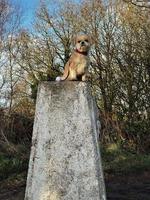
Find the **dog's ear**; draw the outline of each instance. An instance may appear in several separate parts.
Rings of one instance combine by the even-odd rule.
[[[72,38],[72,45],[75,46],[77,42],[77,35],[73,35]]]

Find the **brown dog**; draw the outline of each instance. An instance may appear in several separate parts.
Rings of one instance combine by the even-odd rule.
[[[60,81],[69,80],[69,81],[78,80],[87,81],[89,77],[88,70],[89,62],[90,62],[88,54],[91,44],[91,40],[89,36],[84,34],[77,36],[75,40],[75,49],[73,53],[67,63],[66,63],[64,71],[63,76],[59,77],[56,78],[56,81]]]

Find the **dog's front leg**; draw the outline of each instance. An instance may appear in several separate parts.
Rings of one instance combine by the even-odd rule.
[[[75,70],[70,68],[69,71],[69,75],[67,79],[67,80],[71,80],[69,81],[73,80],[71,81],[76,80],[77,80],[77,74]]]
[[[83,82],[88,81],[90,80],[91,76],[89,73],[84,73],[86,74],[82,75],[82,80]]]

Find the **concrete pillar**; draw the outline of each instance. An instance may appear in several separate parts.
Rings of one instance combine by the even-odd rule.
[[[92,97],[89,84],[82,82],[75,82],[44,82],[39,85],[36,107],[35,119],[33,131],[32,146],[28,174],[26,191],[25,200],[105,200],[105,189],[102,169],[98,135],[99,131],[98,132],[99,122],[97,116],[97,108],[95,102]]]

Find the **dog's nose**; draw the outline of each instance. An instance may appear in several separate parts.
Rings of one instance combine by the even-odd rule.
[[[83,42],[82,40],[81,45],[84,45],[84,41]]]

